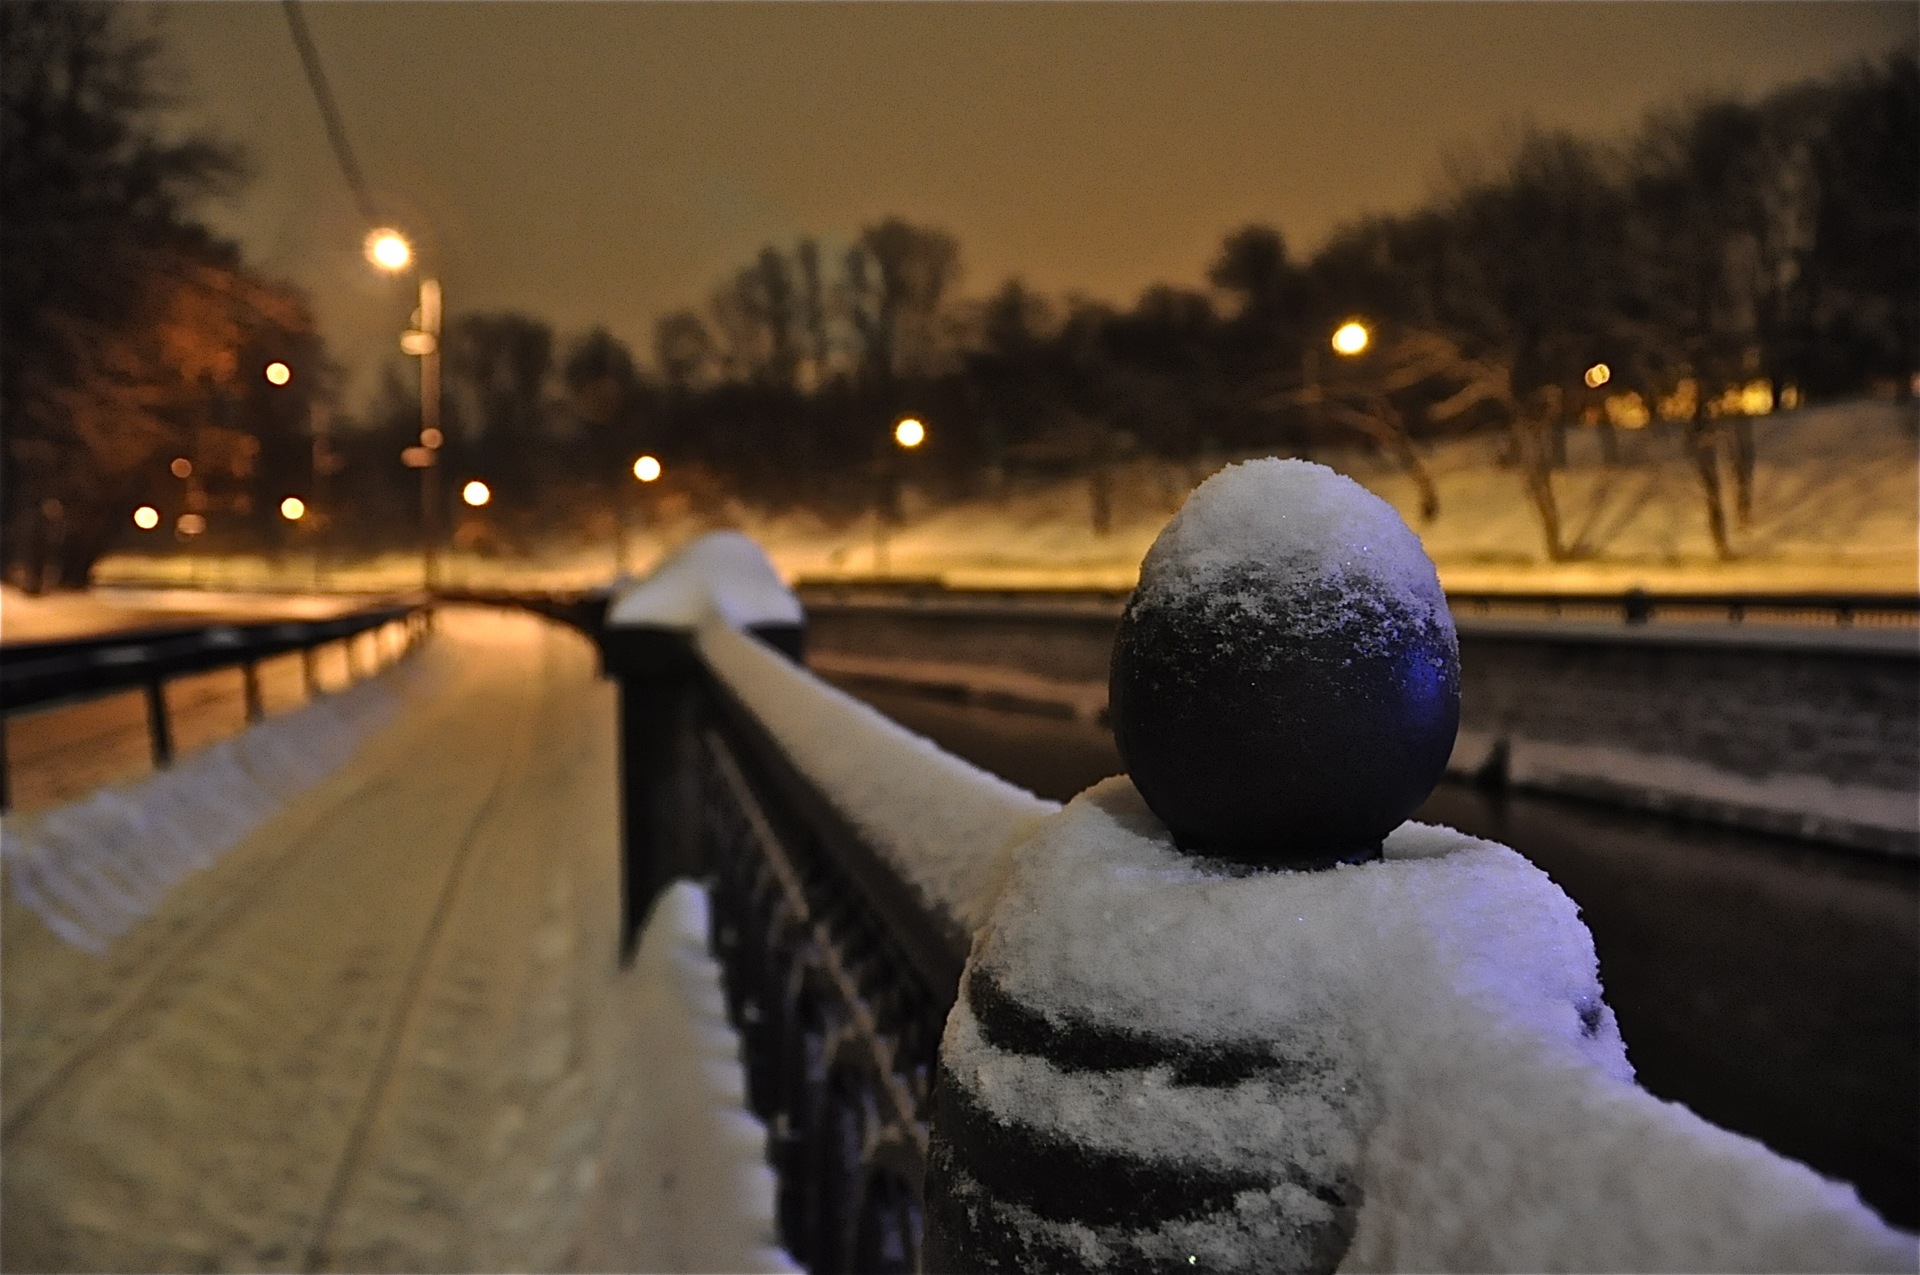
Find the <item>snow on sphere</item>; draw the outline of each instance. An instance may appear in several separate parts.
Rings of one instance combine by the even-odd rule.
[[[1199,486],[1149,549],[1117,635],[1110,676],[1110,714],[1118,748],[1140,793],[1185,850],[1266,867],[1309,867],[1376,857],[1381,840],[1422,802],[1444,770],[1459,722],[1458,644],[1437,574],[1416,536],[1385,501],[1328,467],[1297,460],[1262,459],[1229,466]]]

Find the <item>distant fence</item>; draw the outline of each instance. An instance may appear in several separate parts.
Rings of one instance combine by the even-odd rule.
[[[257,667],[263,660],[297,652],[303,656],[305,678],[310,694],[316,687],[315,651],[333,642],[343,643],[351,667],[354,639],[391,630],[409,647],[422,638],[431,626],[432,605],[423,602],[370,607],[326,619],[178,625],[142,628],[77,639],[0,644],[0,717],[137,689],[145,695],[150,752],[155,767],[170,765],[174,754],[172,729],[164,685],[172,678],[232,668],[240,673],[248,722],[265,716]],[[0,810],[9,805],[5,746],[0,742]]]
[[[598,632],[606,671],[619,682],[625,932],[676,876],[707,880],[730,1011],[743,1037],[750,1103],[768,1125],[783,1243],[814,1272],[1177,1266],[1199,1270],[1912,1268],[1915,1247],[1864,1209],[1853,1193],[1634,1087],[1592,972],[1591,944],[1564,895],[1507,849],[1409,823],[1387,840],[1386,863],[1328,873],[1210,877],[1159,844],[1122,779],[1061,810],[977,770],[813,677],[800,664],[804,614],[749,541],[726,534],[701,542],[608,606]],[[1090,993],[1125,1025],[1097,1027],[1022,1007],[1018,952],[1065,934],[1114,939],[1126,961],[1160,951],[1153,974]],[[1164,906],[1202,926],[1214,898],[1242,941],[1183,943],[1152,918]],[[1238,1036],[1218,1043],[1167,1031],[1197,999],[1220,999]],[[1313,991],[1322,979],[1346,1016],[1272,1020],[1273,989]],[[1298,888],[1337,902],[1340,923],[1279,945]],[[1048,896],[1047,872],[1060,855],[1089,855],[1091,891]]]

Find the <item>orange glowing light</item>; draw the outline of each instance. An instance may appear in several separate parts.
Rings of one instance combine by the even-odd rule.
[[[279,361],[269,362],[264,371],[265,379],[274,386],[283,386],[289,383],[292,378],[291,368],[286,363]]]
[[[386,227],[371,232],[367,237],[364,246],[367,259],[379,268],[390,271],[397,271],[405,268],[412,259],[412,253],[409,243],[396,231]]]
[[[193,466],[190,460],[179,456],[170,462],[169,471],[174,477],[182,479],[190,477],[193,471]]]
[[[279,510],[282,517],[289,521],[298,521],[306,514],[306,505],[299,497],[288,496],[280,503]]]
[[[491,499],[490,489],[484,482],[477,480],[467,482],[462,490],[462,499],[468,505],[475,508],[486,505]]]
[[[1596,363],[1587,369],[1584,375],[1584,383],[1590,388],[1598,388],[1608,383],[1611,378],[1611,369],[1606,363]]]
[[[1357,320],[1349,320],[1336,329],[1331,338],[1331,346],[1337,353],[1348,356],[1356,355],[1365,350],[1370,342],[1370,333],[1366,326]]]
[[[176,529],[179,534],[189,537],[203,533],[207,526],[207,520],[203,515],[196,513],[188,513],[180,515],[176,522]]]
[[[902,420],[895,426],[894,439],[900,447],[908,449],[916,448],[923,443],[926,437],[926,430],[922,422],[910,417]]]
[[[142,530],[153,530],[159,525],[160,519],[159,512],[154,507],[143,505],[135,510],[132,517],[135,525]]]
[[[633,464],[632,471],[637,480],[643,483],[650,483],[659,479],[662,473],[662,465],[658,459],[650,455],[642,455]]]

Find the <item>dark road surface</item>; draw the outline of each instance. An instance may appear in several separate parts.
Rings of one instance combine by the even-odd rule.
[[[1578,903],[1594,937],[1606,990],[1645,1088],[1850,1183],[1889,1221],[1910,1230],[1920,1223],[1920,867],[1567,801],[1517,795],[1494,797],[1465,785],[1445,784],[1415,816],[1508,844],[1539,865]],[[1104,727],[863,689],[861,698],[964,758],[1046,796],[1062,800],[1121,767]]]

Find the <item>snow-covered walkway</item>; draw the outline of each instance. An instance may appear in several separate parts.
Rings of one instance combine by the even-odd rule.
[[[771,1187],[758,1125],[738,1110],[738,1066],[698,937],[703,898],[690,886],[668,894],[631,970],[618,969],[614,699],[584,639],[529,616],[454,610],[425,654],[386,675],[402,705],[341,769],[292,800],[96,956],[65,943],[7,890],[0,969],[0,1107],[5,1125],[0,1259],[8,1270],[783,1270],[771,1246]]]

